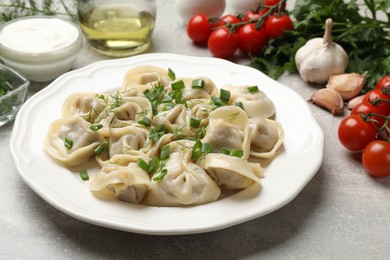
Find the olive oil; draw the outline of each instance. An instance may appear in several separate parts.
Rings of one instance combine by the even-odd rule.
[[[144,51],[149,47],[151,35],[154,28],[155,20],[155,16],[151,13],[144,11],[138,12],[130,6],[100,6],[95,8],[88,12],[83,12],[79,8],[79,23],[81,28],[86,36],[91,47],[100,53],[112,56],[130,56]]]

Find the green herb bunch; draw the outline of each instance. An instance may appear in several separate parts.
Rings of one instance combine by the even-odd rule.
[[[0,24],[17,18],[28,16],[39,15],[52,15],[50,16],[58,15],[69,16],[74,20],[76,16],[75,9],[76,11],[77,2],[76,0],[68,1],[61,0],[57,1],[53,0],[44,0],[40,1],[30,0],[11,0],[6,3],[0,3]]]
[[[276,79],[285,72],[292,73],[297,71],[294,60],[295,52],[309,40],[316,37],[323,37],[325,20],[330,17],[333,21],[332,37],[334,41],[342,46],[349,56],[349,64],[346,72],[355,72],[361,74],[367,71],[365,92],[375,85],[379,78],[390,73],[390,0],[364,0],[363,4],[359,6],[356,0],[345,2],[341,0],[296,0],[295,6],[291,13],[295,20],[295,26],[294,30],[288,31],[281,37],[270,41],[263,53],[256,57],[253,57],[250,66],[259,69],[271,77]],[[377,17],[378,12],[382,12],[385,17],[384,21]],[[362,12],[360,6],[367,11]]]

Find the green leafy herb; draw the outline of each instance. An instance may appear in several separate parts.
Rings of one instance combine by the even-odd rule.
[[[361,74],[368,70],[366,78],[366,86],[362,92],[370,91],[370,87],[375,85],[379,78],[390,73],[390,46],[389,42],[390,36],[390,1],[386,0],[364,0],[364,4],[358,4],[356,0],[347,1],[339,0],[327,1],[329,0],[297,0],[291,14],[295,17],[295,29],[290,31],[286,31],[282,37],[276,39],[270,40],[262,54],[252,58],[251,66],[262,71],[271,77],[276,79],[285,72],[291,73],[297,71],[294,60],[295,52],[310,39],[323,36],[325,20],[332,17],[333,23],[332,36],[334,41],[341,45],[345,50],[349,57],[349,64],[346,72],[355,72]],[[376,14],[381,10],[387,17],[387,21],[379,20]],[[367,7],[367,13],[360,12],[359,7]]]
[[[62,0],[58,1],[50,0],[39,1],[31,0],[10,0],[9,3],[0,3],[0,23],[9,21],[18,18],[27,16],[40,15],[47,15],[51,16],[58,15],[69,16],[76,21],[76,11],[77,2],[76,0],[70,1],[66,1]]]
[[[151,129],[149,133],[149,139],[153,141],[153,143],[157,143],[160,138],[164,135],[168,133],[168,131],[164,125],[157,125],[152,128]]]
[[[200,127],[199,126],[201,122],[201,119],[195,117],[191,117],[190,120],[190,126],[194,128]]]

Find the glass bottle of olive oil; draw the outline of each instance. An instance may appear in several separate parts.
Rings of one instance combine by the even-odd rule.
[[[83,0],[78,2],[78,18],[80,26],[92,48],[99,53],[111,56],[129,56],[143,52],[149,47],[155,23],[155,17],[156,10],[155,1],[147,0],[134,0],[130,1],[116,0],[95,1],[91,0]]]

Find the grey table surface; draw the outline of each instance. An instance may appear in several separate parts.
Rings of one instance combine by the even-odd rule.
[[[338,144],[337,129],[342,117],[336,117],[314,105],[309,106],[324,132],[325,140],[323,163],[316,175],[292,201],[283,207],[269,214],[251,221],[221,230],[201,234],[173,236],[152,236],[125,232],[92,225],[73,218],[52,207],[30,189],[21,179],[13,163],[9,150],[9,142],[13,127],[13,122],[0,128],[0,155],[1,161],[0,180],[0,259],[390,259],[390,178],[374,179],[369,177],[362,168],[358,154],[351,154]],[[158,0],[157,24],[153,36],[153,46],[148,52],[174,53],[199,56],[210,56],[207,49],[194,46],[186,36],[185,29],[176,12],[173,0],[166,1]],[[299,93],[303,98],[308,99],[316,89],[302,81],[298,75],[283,75],[278,81]],[[97,54],[84,45],[75,65],[75,69],[106,58]],[[29,97],[46,86],[50,83],[32,83],[29,92]],[[245,65],[249,60],[235,56],[234,61]],[[291,7],[293,1],[288,1]]]

